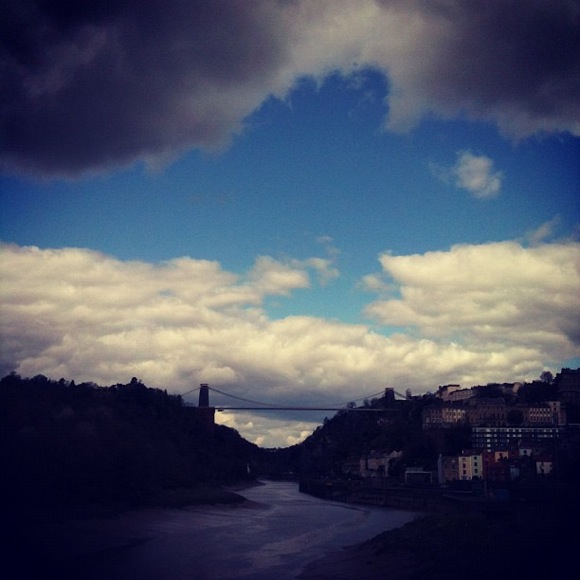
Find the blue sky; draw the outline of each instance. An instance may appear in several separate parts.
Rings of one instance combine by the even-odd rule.
[[[129,36],[109,46],[109,25],[139,24],[156,3],[105,18],[79,8],[77,14],[51,15],[33,1],[25,3],[35,23],[67,22],[84,41],[48,36],[40,41],[57,61],[32,66],[20,47],[3,46],[4,79],[17,88],[5,99],[0,192],[0,236],[3,246],[3,370],[111,384],[137,376],[149,385],[183,393],[204,381],[238,395],[280,404],[349,401],[389,386],[421,393],[445,383],[532,380],[543,370],[579,365],[578,248],[580,152],[576,56],[578,19],[563,18],[564,3],[533,2],[516,18],[498,3],[486,14],[465,6],[443,17],[418,3],[296,3],[295,11],[272,2],[218,4],[197,3],[213,53],[198,49],[194,32],[175,23],[183,7],[171,1],[166,21],[154,25],[166,31],[145,50]],[[320,418],[293,419],[256,416],[222,419],[262,445],[285,445],[303,438]],[[543,22],[539,43],[554,54],[527,71],[527,58],[537,50],[519,29]],[[124,74],[103,82],[101,74],[121,52],[134,65],[135,87]],[[512,56],[506,59],[494,48],[478,53],[502,19]],[[191,45],[189,57],[170,66],[167,57],[171,36]],[[239,39],[239,55],[221,51],[221,28]],[[375,20],[394,29],[392,41],[376,33]],[[425,38],[412,40],[404,26],[420,26]],[[466,46],[473,48],[463,64],[450,57]],[[456,30],[457,46],[440,35],[441,27]],[[467,23],[484,22],[477,35],[469,36]],[[270,50],[250,46],[257,34]]]

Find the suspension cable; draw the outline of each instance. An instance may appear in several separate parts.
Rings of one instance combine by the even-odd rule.
[[[220,394],[243,402],[255,404],[267,407],[285,407],[284,405],[280,405],[262,402],[233,395],[208,385],[208,389]],[[332,407],[345,407],[349,403],[354,403],[379,396],[380,395],[384,395],[384,390],[346,402],[341,402],[329,404]],[[197,387],[180,395],[185,396],[201,389]],[[394,391],[395,394],[401,397],[406,397],[398,392]]]
[[[260,405],[267,407],[283,407],[285,406],[261,402],[229,394],[213,387],[207,387],[213,391],[232,398],[238,400],[249,403]]]

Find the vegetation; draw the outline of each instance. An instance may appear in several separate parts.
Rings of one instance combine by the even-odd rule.
[[[254,462],[259,451],[256,446],[244,440],[234,429],[216,425],[210,430],[196,413],[197,409],[185,406],[181,398],[160,390],[148,388],[135,378],[127,385],[119,384],[103,388],[90,383],[77,385],[73,382],[50,380],[41,375],[26,380],[13,373],[0,381],[0,456],[2,485],[6,498],[14,505],[40,506],[89,502],[115,501],[141,505],[166,490],[233,483],[248,478],[248,465]]]
[[[422,410],[427,406],[441,404],[441,400],[429,394],[389,404],[382,398],[366,401],[363,410],[345,410],[326,420],[303,443],[284,449],[261,449],[245,440],[234,430],[204,421],[203,410],[185,405],[180,396],[147,387],[134,377],[129,383],[102,387],[90,383],[76,384],[65,380],[53,381],[41,375],[28,379],[12,374],[0,380],[0,476],[6,499],[17,505],[39,506],[114,501],[142,505],[162,496],[169,504],[177,502],[179,497],[201,502],[199,491],[262,476],[279,477],[341,477],[343,464],[349,459],[356,459],[371,451],[403,451],[402,457],[391,461],[388,476],[402,475],[408,465],[435,470],[438,454],[455,455],[470,447],[470,429],[465,426],[427,432],[421,429]],[[508,423],[518,425],[524,417],[514,404],[552,398],[555,394],[553,382],[546,380],[523,386],[517,395],[508,401],[513,407],[508,413]],[[580,463],[577,458],[578,446],[570,444],[561,450],[561,476],[576,481],[580,480]],[[479,396],[497,396],[498,389],[492,385],[480,390]]]
[[[298,476],[313,477],[341,477],[343,463],[350,458],[358,458],[371,451],[403,451],[402,458],[392,462],[389,472],[391,476],[402,475],[406,466],[419,466],[429,469],[436,469],[438,453],[453,454],[470,447],[470,429],[462,425],[438,434],[438,439],[422,430],[421,413],[424,406],[437,403],[430,394],[415,399],[397,402],[395,408],[385,409],[385,401],[383,397],[366,403],[364,411],[340,411],[333,418],[329,419],[302,443],[287,449],[280,449],[272,459],[271,470],[285,471],[290,465]]]

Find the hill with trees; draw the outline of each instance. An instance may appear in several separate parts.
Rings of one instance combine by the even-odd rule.
[[[248,465],[255,463],[259,448],[245,440],[234,430],[224,426],[214,425],[210,431],[196,413],[196,409],[185,405],[180,396],[171,395],[164,391],[147,387],[135,378],[129,383],[103,387],[90,383],[77,384],[63,380],[55,381],[41,375],[28,379],[12,374],[0,380],[0,458],[3,499],[13,505],[40,506],[89,502],[115,501],[139,505],[163,491],[202,485],[215,486],[237,482],[249,478]]]
[[[436,440],[429,434],[422,430],[422,409],[433,402],[431,394],[411,399],[397,401],[391,406],[387,404],[383,396],[366,402],[362,408],[355,408],[339,411],[333,418],[328,418],[302,443],[287,449],[279,450],[279,466],[291,465],[299,477],[340,477],[342,465],[350,458],[357,458],[373,450],[379,450],[387,452],[402,451],[402,459],[393,462],[390,468],[390,475],[399,476],[407,465],[420,465],[432,470],[436,468],[438,454],[442,452],[451,454],[469,447],[470,430],[461,426],[441,434],[441,440]]]

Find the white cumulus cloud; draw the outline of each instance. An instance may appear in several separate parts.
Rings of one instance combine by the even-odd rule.
[[[430,168],[433,175],[442,182],[453,183],[456,187],[466,190],[474,197],[478,199],[489,199],[497,196],[500,192],[504,176],[503,172],[496,170],[492,159],[484,155],[476,155],[468,151],[458,151],[456,163],[450,167],[446,167],[431,162]]]
[[[468,151],[463,151],[458,154],[458,158],[456,163],[452,170],[455,180],[456,187],[462,188],[470,192],[476,198],[482,199],[495,197],[499,194],[503,178],[503,174],[499,171],[495,171],[494,166],[494,162],[489,157],[482,155],[475,155]]]
[[[383,269],[398,285],[400,297],[380,300],[368,306],[367,313],[386,325],[410,327],[427,337],[462,337],[464,343],[478,344],[480,350],[501,351],[501,346],[542,351],[548,358],[555,359],[576,356],[580,342],[580,304],[577,297],[580,287],[580,243],[545,244],[527,248],[516,242],[499,242],[482,245],[457,245],[446,251],[429,252],[420,255],[398,256],[384,253],[380,258]]]
[[[477,384],[493,381],[533,379],[555,362],[579,355],[579,327],[580,251],[578,243],[541,244],[529,249],[513,241],[492,244],[457,246],[445,251],[405,256],[383,254],[380,260],[389,284],[367,283],[367,290],[398,293],[394,297],[384,296],[368,306],[367,313],[381,325],[398,327],[399,331],[380,333],[362,324],[351,324],[306,316],[290,316],[276,320],[269,316],[263,302],[268,295],[284,295],[291,301],[294,288],[307,292],[310,259],[299,261],[299,266],[265,257],[259,258],[247,274],[240,276],[224,270],[219,263],[184,257],[161,263],[121,260],[89,250],[69,248],[55,250],[3,245],[0,263],[0,346],[3,374],[13,370],[26,377],[40,374],[108,385],[138,377],[149,386],[184,394],[204,382],[239,397],[278,405],[319,406],[360,399],[392,385],[402,393],[408,388],[417,394],[446,383]],[[266,446],[284,446],[301,439],[313,424],[308,416],[296,421],[280,414],[266,419],[255,413],[245,418],[224,419],[250,439]]]

